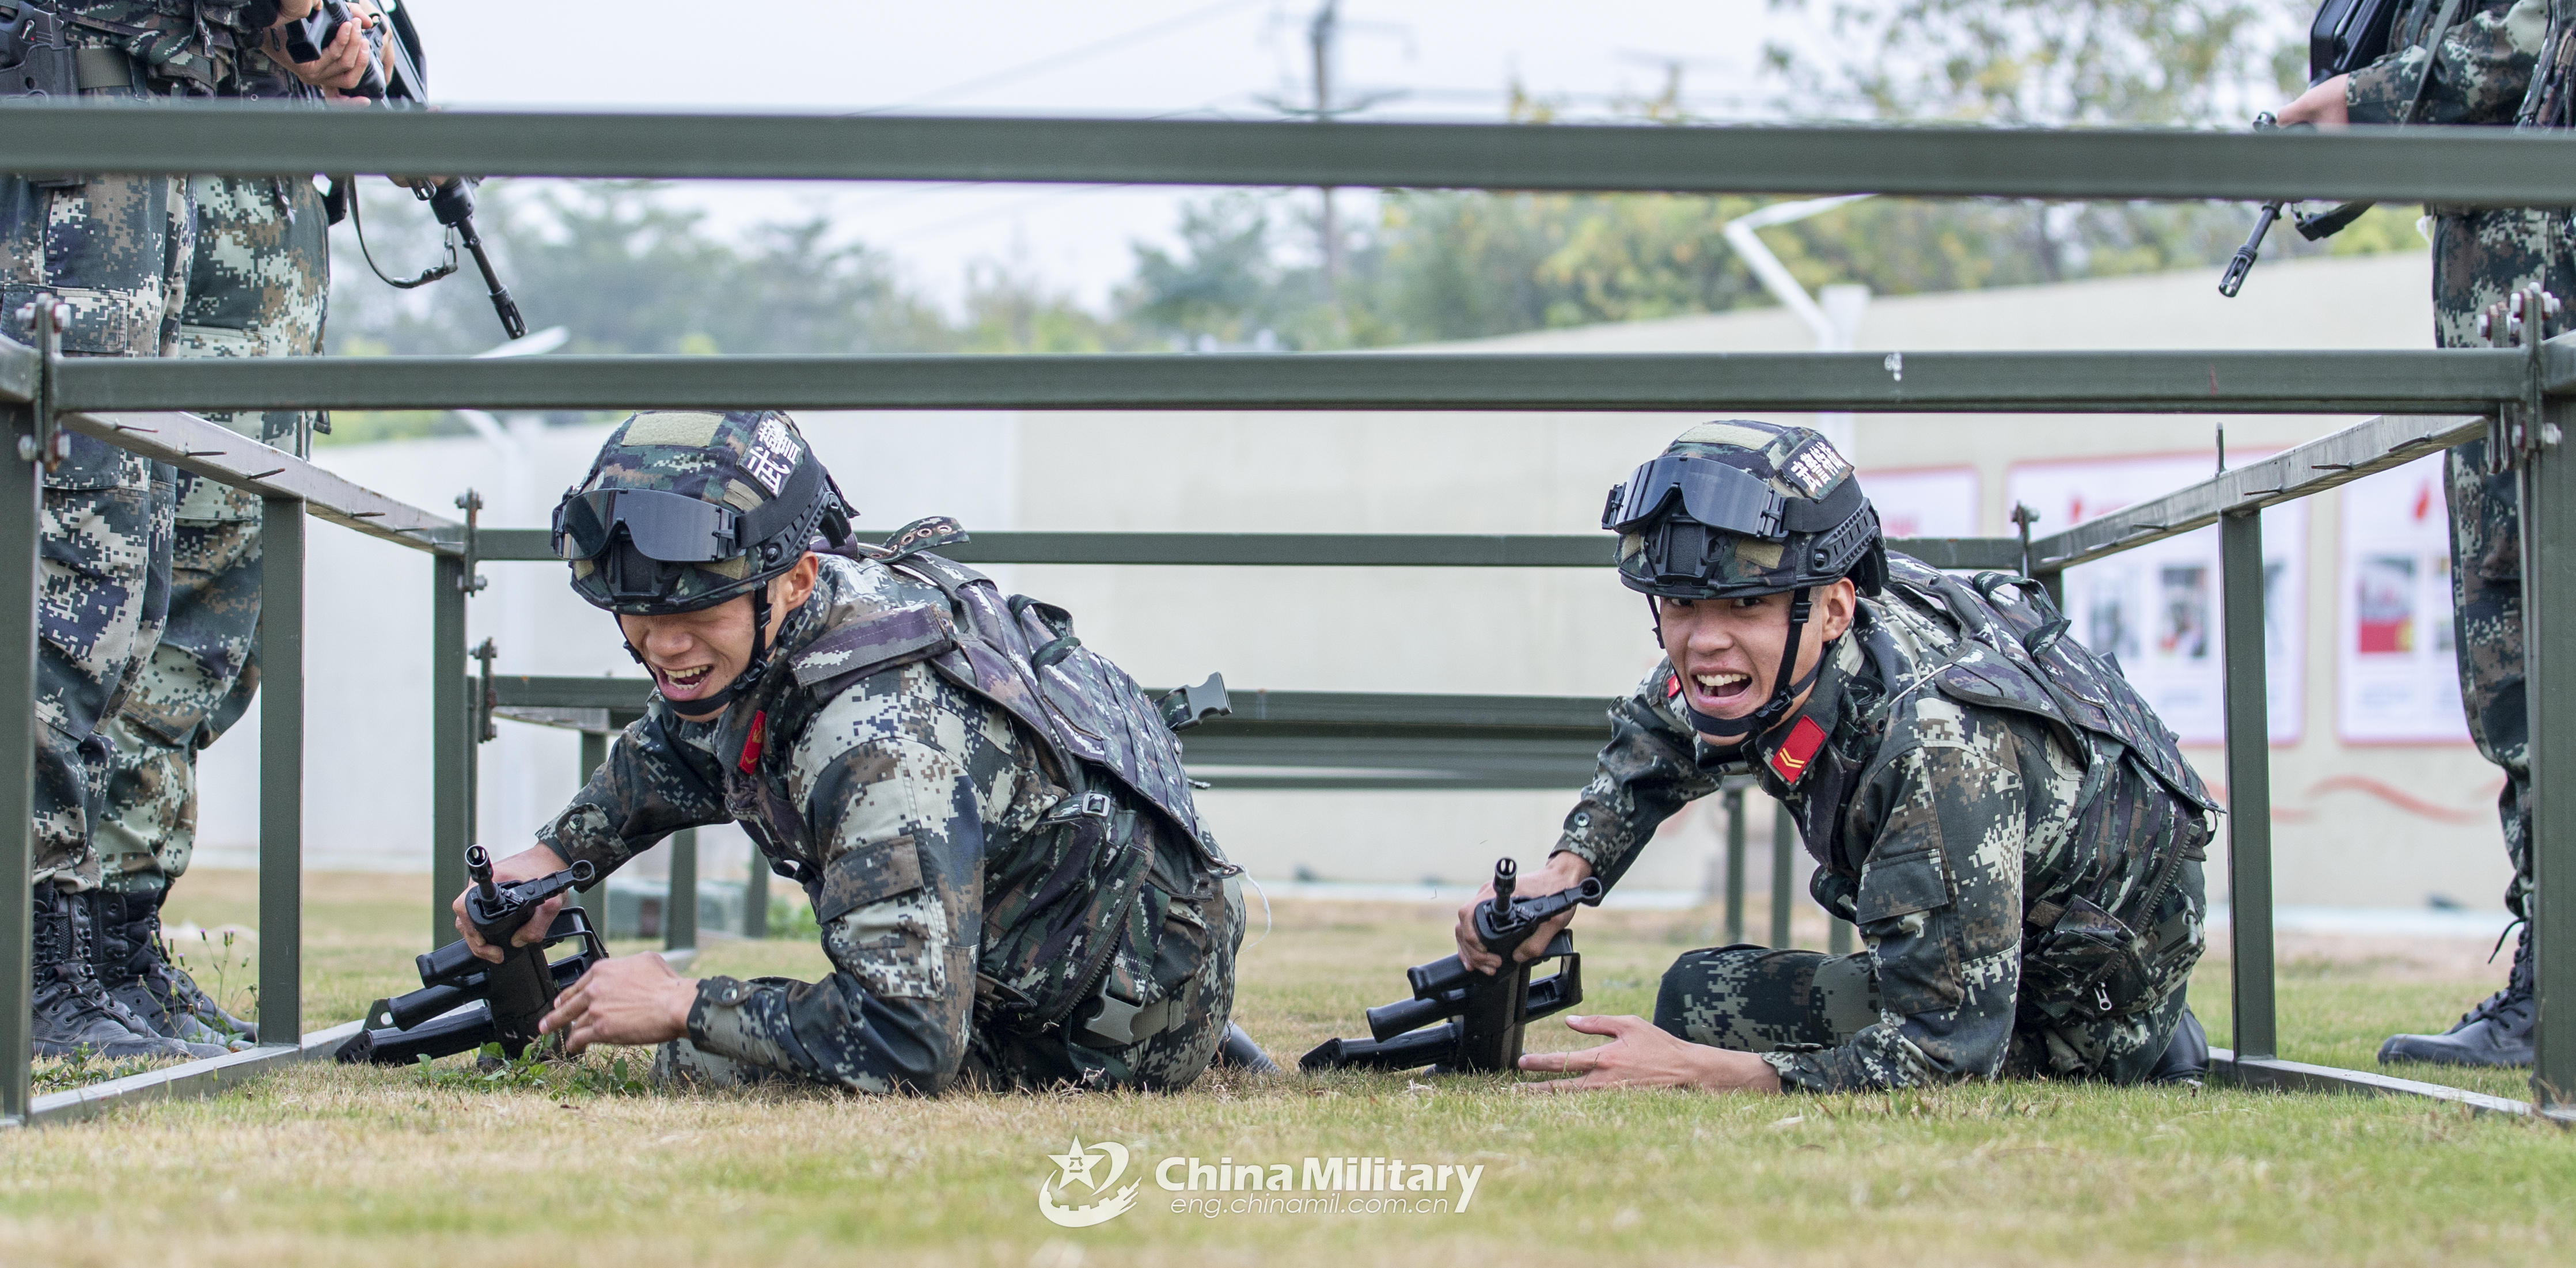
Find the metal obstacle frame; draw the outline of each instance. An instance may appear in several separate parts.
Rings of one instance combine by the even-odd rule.
[[[461,888],[477,710],[466,669],[465,608],[478,561],[542,557],[542,545],[405,506],[179,410],[278,408],[846,408],[1080,410],[1713,411],[2349,413],[2386,415],[2125,511],[2035,540],[1967,539],[1941,564],[2023,567],[2046,583],[2070,567],[2215,522],[2220,527],[2237,1048],[2218,1054],[2221,1074],[2252,1085],[2414,1094],[2498,1112],[2567,1114],[2576,1091],[2576,1007],[2552,1007],[2576,986],[2576,706],[2550,700],[2576,666],[2576,456],[2561,441],[2576,395],[2576,338],[2511,348],[2402,351],[1624,355],[1382,354],[1035,356],[796,356],[81,360],[0,340],[0,401],[18,443],[0,462],[17,491],[0,498],[0,699],[32,700],[40,488],[36,458],[63,427],[184,468],[265,499],[259,980],[263,1034],[299,1034],[304,522],[308,515],[433,554],[433,833],[439,901]],[[232,103],[26,105],[0,104],[0,170],[266,175],[281,171],[454,171],[570,177],[1324,185],[1598,191],[2263,200],[2288,195],[2495,207],[2576,205],[2576,138],[2493,129],[2245,135],[2154,131],[1826,127],[1692,128],[473,112],[293,112]],[[2538,1050],[2533,1103],[2276,1059],[2259,510],[2519,424],[2537,892]],[[968,560],[1257,566],[1598,566],[1600,538],[1406,535],[992,534]],[[1214,724],[1191,742],[1222,751],[1228,725],[1281,742],[1442,727],[1475,767],[1564,717],[1562,701],[1276,694],[1281,715]],[[344,1028],[30,1102],[27,1059],[28,906],[0,901],[0,1115],[19,1124],[75,1117],[125,1098],[195,1092],[265,1066],[321,1053]],[[0,738],[0,894],[24,891],[30,871],[31,727]],[[534,681],[518,702],[559,708]]]

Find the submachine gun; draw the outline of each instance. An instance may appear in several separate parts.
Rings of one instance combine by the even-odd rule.
[[[1299,1065],[1307,1071],[1344,1068],[1409,1070],[1431,1065],[1434,1073],[1486,1073],[1516,1070],[1526,1025],[1581,1002],[1580,956],[1573,950],[1570,930],[1559,931],[1536,962],[1518,963],[1511,956],[1538,927],[1578,905],[1598,905],[1607,889],[1598,878],[1588,878],[1574,888],[1535,898],[1515,899],[1516,863],[1507,856],[1496,863],[1493,898],[1477,907],[1473,918],[1477,936],[1486,949],[1504,958],[1504,968],[1492,975],[1469,970],[1457,955],[1407,970],[1413,997],[1366,1011],[1371,1040],[1332,1038],[1305,1055]],[[1563,962],[1554,975],[1533,981],[1531,971],[1550,959]]]
[[[2323,0],[2310,28],[2310,86],[2369,65],[2390,51],[2394,18],[2403,0]],[[2261,244],[2287,207],[2297,232],[2307,241],[2319,241],[2347,227],[2375,205],[2367,201],[2344,202],[2319,213],[2297,208],[2296,200],[2280,199],[2263,204],[2246,242],[2235,252],[2217,288],[2224,297],[2235,298],[2259,256]],[[2445,0],[2426,38],[2427,47],[2437,48],[2459,11],[2461,0]],[[2425,72],[2417,78],[2410,99],[2396,120],[2401,126],[2412,122],[2430,75],[2431,61],[2427,59]],[[2255,117],[2253,127],[2258,132],[2280,127],[2268,111]]]
[[[474,223],[473,183],[464,177],[396,178],[430,206],[435,218],[445,229],[445,260],[406,280],[385,275],[368,256],[368,264],[385,283],[407,291],[457,272],[459,245],[473,258],[506,335],[514,340],[526,335],[526,323],[490,259]],[[382,56],[369,64],[353,92],[385,106],[423,108],[428,104],[423,47],[406,5],[397,0],[378,0],[387,20],[365,30],[365,37]],[[288,55],[299,62],[315,60],[336,38],[341,27],[358,17],[346,0],[324,0],[308,17],[286,23],[283,30]],[[334,224],[346,213],[356,218],[358,209],[355,193],[336,177],[325,200]],[[356,225],[364,253],[363,222]]]
[[[475,886],[466,898],[466,914],[486,942],[505,948],[504,962],[495,965],[475,957],[462,939],[416,958],[422,989],[373,1003],[361,1031],[335,1054],[344,1063],[411,1064],[424,1055],[433,1059],[498,1043],[514,1059],[540,1038],[537,1028],[559,992],[608,955],[603,941],[582,907],[566,906],[558,912],[542,941],[515,947],[510,941],[545,901],[589,881],[597,874],[587,860],[542,877],[506,884],[494,882],[489,854],[479,844],[467,850],[468,873]],[[574,954],[552,959],[552,947],[577,942]]]

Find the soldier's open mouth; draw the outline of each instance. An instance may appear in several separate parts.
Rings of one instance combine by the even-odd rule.
[[[705,685],[712,672],[713,666],[700,666],[684,671],[668,671],[655,667],[653,672],[666,696],[678,698],[692,698]]]
[[[1749,674],[1729,672],[1693,674],[1693,682],[1700,697],[1710,701],[1728,701],[1741,696],[1750,689],[1752,680]]]

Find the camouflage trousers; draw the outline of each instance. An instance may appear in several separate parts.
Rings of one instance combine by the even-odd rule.
[[[1826,1049],[1839,1046],[1883,1019],[1875,970],[1868,952],[1834,957],[1817,952],[1739,945],[1686,952],[1663,976],[1653,1020],[1659,1028],[1689,1042],[1754,1053]],[[2186,1006],[2186,991],[2177,989],[2155,1006],[2128,1018],[2051,1020],[2025,1009],[2016,1023],[2000,1076],[2082,1078],[2122,1083],[2142,1082],[2165,1052]]]
[[[96,840],[107,885],[128,892],[158,892],[185,870],[193,850],[196,822],[196,756],[245,714],[258,686],[255,653],[261,585],[259,537],[263,507],[258,497],[182,474],[178,482],[169,619],[122,708],[107,728],[115,749]],[[327,215],[309,180],[199,177],[190,178],[197,242],[172,356],[205,357],[316,355],[321,348],[328,278]],[[300,454],[306,451],[308,414],[279,410],[205,415],[237,432]]]
[[[985,1089],[1120,1088],[1167,1092],[1187,1087],[1208,1067],[1225,1036],[1233,1002],[1236,957],[1246,921],[1239,881],[1229,877],[1204,901],[1174,904],[1152,959],[1173,978],[1159,998],[1139,1008],[1104,992],[1095,1003],[1078,1009],[1068,1031],[1032,1036],[1001,1035],[978,1027],[972,1035],[960,1083]],[[652,1070],[656,1083],[723,1087],[807,1083],[801,1076],[709,1053],[685,1038],[661,1045]]]
[[[114,744],[96,842],[106,886],[125,892],[156,893],[185,872],[192,855],[196,828],[196,756],[246,714],[258,687],[256,648],[261,582],[259,498],[184,475],[172,550],[169,615],[162,635],[118,714],[103,728]]]
[[[100,878],[91,835],[102,805],[110,741],[98,729],[117,709],[158,636],[168,605],[168,554],[175,498],[174,471],[103,443],[75,435],[69,458],[44,475],[40,556],[35,813],[34,878],[74,888],[91,888]],[[94,177],[71,183],[0,176],[0,328],[23,343],[33,340],[31,303],[40,295],[52,294],[69,309],[62,345],[69,355],[156,356],[172,346],[194,247],[193,202],[183,179],[156,177]]]
[[[2451,450],[2445,460],[2458,672],[2469,731],[2481,754],[2506,773],[2498,805],[2503,839],[2514,873],[2504,900],[2514,915],[2525,916],[2532,886],[2530,811],[2517,473],[2487,474],[2487,446],[2482,440]],[[2433,288],[2438,346],[2478,346],[2477,318],[2488,306],[2527,286],[2538,285],[2565,300],[2576,301],[2565,214],[2531,210],[2500,210],[2441,217],[2435,234]]]

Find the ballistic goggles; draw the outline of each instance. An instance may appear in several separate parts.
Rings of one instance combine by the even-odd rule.
[[[693,497],[658,490],[602,489],[572,495],[556,507],[552,523],[553,553],[567,561],[597,558],[608,550],[621,527],[638,554],[665,564],[713,563],[747,553],[740,537],[740,514],[733,509]]]
[[[1625,483],[1610,489],[1601,527],[1625,534],[1660,515],[1676,497],[1690,520],[1719,531],[1765,540],[1780,539],[1788,534],[1788,500],[1762,479],[1743,469],[1710,456],[1668,453],[1638,467]]]

